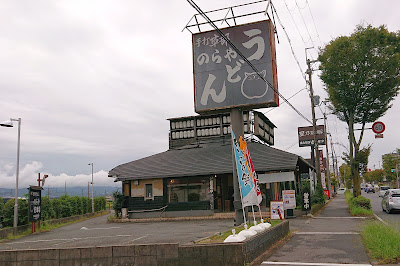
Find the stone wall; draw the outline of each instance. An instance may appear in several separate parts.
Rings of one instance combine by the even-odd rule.
[[[284,222],[252,237],[241,243],[200,244],[196,245],[162,244],[136,245],[80,248],[31,250],[0,251],[0,265],[110,265],[186,265],[190,266],[197,265],[243,265],[252,261],[262,254],[270,247],[289,233],[289,221]]]

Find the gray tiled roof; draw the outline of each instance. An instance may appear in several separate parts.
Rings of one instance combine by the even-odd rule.
[[[232,173],[233,169],[232,164],[232,149],[231,144],[208,144],[198,147],[177,149],[173,149],[144,158],[120,165],[114,168],[109,172],[109,176],[116,177],[116,181],[131,179],[164,178],[175,177],[196,176],[218,174],[227,174]],[[294,171],[298,165],[301,172],[308,172],[308,168],[311,167],[304,159],[297,155],[280,150],[258,143],[252,143],[248,142],[248,146],[257,173],[262,173],[276,171]]]

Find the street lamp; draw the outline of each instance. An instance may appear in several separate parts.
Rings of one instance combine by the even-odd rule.
[[[88,165],[91,165],[92,175],[92,179],[91,183],[92,187],[92,213],[94,213],[94,194],[93,179],[93,163],[89,163]]]
[[[0,123],[0,126],[7,127],[13,127],[13,121],[17,121],[18,123],[18,135],[17,154],[17,159],[16,178],[16,186],[15,197],[14,214],[14,218],[13,227],[17,227],[18,225],[18,187],[19,171],[20,151],[20,132],[21,122],[21,118],[16,119],[10,118],[10,120],[6,121]]]

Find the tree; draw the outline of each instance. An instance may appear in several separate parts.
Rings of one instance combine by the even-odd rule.
[[[385,26],[375,28],[370,25],[366,27],[358,25],[354,33],[349,36],[342,36],[333,40],[320,51],[319,57],[321,73],[320,77],[326,85],[325,89],[329,95],[330,107],[340,120],[347,123],[350,148],[349,157],[353,182],[353,193],[355,197],[361,194],[359,173],[360,155],[360,148],[364,133],[366,123],[374,122],[383,115],[390,108],[393,98],[398,94],[400,87],[400,33],[389,32]],[[357,141],[355,134],[355,127],[358,123],[361,127],[360,134]]]
[[[397,153],[387,154],[386,154],[382,156],[383,162],[383,168],[386,175],[386,180],[392,182],[397,180],[397,175],[396,170],[394,170],[392,173],[392,169],[397,169],[400,168],[399,164],[398,166],[399,159],[400,149],[397,149]],[[397,164],[397,168],[396,166]]]
[[[342,164],[339,168],[340,175],[342,178],[342,182],[344,181],[346,188],[350,189],[352,186],[351,170],[349,165],[347,164]]]
[[[377,182],[383,182],[383,179],[385,175],[385,173],[383,169],[376,169],[376,170],[369,172],[365,172],[363,175],[364,178],[366,182],[370,183]]]

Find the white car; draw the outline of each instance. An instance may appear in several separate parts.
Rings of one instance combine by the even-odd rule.
[[[379,192],[379,197],[383,197],[388,189],[390,189],[390,187],[388,186],[381,186]]]
[[[344,194],[344,193],[346,190],[346,188],[339,188],[337,192],[337,194]]]

